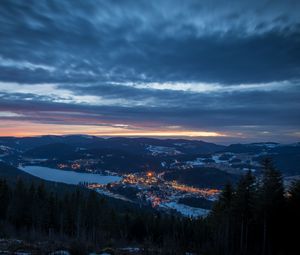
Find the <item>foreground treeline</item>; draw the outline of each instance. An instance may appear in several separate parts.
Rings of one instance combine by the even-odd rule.
[[[284,190],[282,178],[279,172],[275,170],[270,161],[266,160],[263,164],[263,176],[257,180],[250,172],[243,176],[236,186],[226,185],[219,199],[215,204],[211,214],[205,219],[192,220],[158,213],[144,209],[132,209],[117,208],[113,206],[95,192],[85,192],[78,190],[62,195],[47,191],[43,184],[37,185],[25,185],[20,179],[14,187],[10,187],[5,180],[0,180],[0,237],[15,237],[36,240],[40,239],[72,241],[76,240],[86,247],[83,251],[90,247],[120,247],[130,245],[136,245],[150,250],[157,249],[163,254],[184,254],[184,252],[195,252],[199,254],[246,254],[260,254],[264,255],[289,254],[300,254],[299,237],[297,233],[300,229],[300,182],[293,184],[288,191]]]
[[[262,162],[263,174],[258,180],[249,172],[243,176],[235,189],[230,185],[226,185],[208,220],[211,225],[213,244],[215,248],[215,254],[284,254],[300,254],[299,237],[297,233],[300,229],[300,182],[295,182],[289,189],[285,191],[281,174],[275,169],[270,160],[267,159]]]
[[[144,249],[154,249],[167,254],[181,254],[187,250],[199,250],[200,248],[198,241],[202,239],[200,236],[205,229],[202,228],[201,222],[169,215],[159,214],[148,208],[127,208],[114,206],[109,202],[94,191],[87,192],[79,189],[76,191],[62,195],[58,193],[49,193],[43,184],[36,185],[26,185],[20,178],[12,188],[5,180],[0,180],[0,238],[18,238],[28,240],[34,242],[41,240],[51,240],[69,243],[78,242],[81,246],[77,249],[86,251],[90,246],[92,250],[105,247],[125,247],[129,245],[138,246]]]

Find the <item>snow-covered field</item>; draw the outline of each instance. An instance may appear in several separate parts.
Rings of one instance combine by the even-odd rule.
[[[72,171],[67,171],[50,168],[46,167],[36,166],[25,166],[20,168],[20,170],[21,170],[39,178],[50,181],[59,182],[70,184],[78,184],[83,182],[92,183],[106,184],[114,182],[117,182],[121,180],[121,177],[117,176],[112,176],[96,174],[84,173],[80,173]]]
[[[175,202],[164,202],[166,203],[161,203],[159,206],[162,208],[169,209],[173,209],[185,216],[188,217],[192,217],[196,218],[199,217],[203,217],[207,216],[210,211],[210,210],[199,208],[192,207],[182,204]]]
[[[175,155],[182,154],[181,152],[177,150],[173,147],[158,146],[149,145],[146,149],[154,155],[164,154],[167,155]]]
[[[198,158],[192,161],[187,161],[186,163],[193,166],[201,166],[205,165],[205,164],[204,160],[206,160],[202,158]]]
[[[106,190],[100,189],[96,189],[96,191],[100,194],[107,196],[112,197],[116,199],[119,199],[124,201],[133,202],[133,201],[127,198],[126,197],[119,194],[116,194]]]

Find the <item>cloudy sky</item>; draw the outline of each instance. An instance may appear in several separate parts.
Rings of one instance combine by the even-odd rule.
[[[234,142],[265,141],[294,142],[300,139],[300,0],[269,1],[257,0],[245,1],[209,0],[205,1],[191,0],[181,1],[169,0],[140,1],[121,0],[44,1],[0,0],[0,135],[28,136],[46,134],[88,134],[104,136],[143,136],[188,137],[225,143]]]

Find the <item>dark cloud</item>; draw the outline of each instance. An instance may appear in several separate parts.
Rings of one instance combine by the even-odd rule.
[[[130,88],[129,93],[135,90],[135,94],[128,95],[127,99],[136,100],[145,100],[149,98],[154,98],[153,105],[145,105],[130,107],[126,107],[119,105],[103,106],[53,102],[51,98],[37,96],[30,94],[20,94],[0,95],[1,102],[0,109],[7,111],[25,113],[25,115],[30,117],[35,116],[35,121],[45,121],[42,117],[45,112],[60,112],[67,117],[78,112],[78,123],[76,123],[76,117],[72,120],[77,124],[82,124],[82,118],[88,117],[91,122],[84,122],[87,124],[97,123],[97,119],[109,123],[107,122],[113,121],[132,124],[140,121],[141,126],[145,122],[152,122],[158,127],[161,125],[181,125],[191,128],[215,128],[219,126],[223,127],[238,126],[253,126],[257,125],[262,126],[275,125],[283,127],[292,126],[300,126],[300,93],[296,91],[290,91],[284,92],[280,91],[264,92],[260,91],[227,93],[217,94],[213,93],[201,94],[196,94],[188,92],[168,91],[154,91],[135,89]],[[123,90],[116,87],[114,92],[112,90],[101,93],[105,98],[124,96]],[[51,120],[55,122],[55,113]],[[58,117],[59,122],[63,121],[68,122]],[[84,93],[95,93],[90,90]],[[24,98],[30,98],[31,100],[24,101]]]
[[[117,122],[121,119],[124,123],[145,125],[150,122],[156,125],[179,125],[183,127],[220,129],[245,130],[250,126],[273,127],[271,132],[281,129],[287,132],[299,129],[300,91],[299,87],[300,73],[300,1],[231,1],[230,5],[225,1],[170,1],[91,1],[32,1],[2,0],[0,6],[0,111],[24,112],[24,116],[14,118],[47,123],[79,123],[101,124],[98,120],[100,115],[103,122]],[[159,89],[153,85],[154,82],[162,85],[181,83],[195,86],[199,83],[219,87],[213,91],[199,91],[189,88],[169,89]],[[47,89],[33,90],[30,84],[37,86],[44,84]],[[43,115],[54,111],[63,113],[56,118],[54,114]],[[271,83],[282,84],[279,88]],[[255,85],[255,89],[244,89]],[[81,113],[74,117],[75,112]]]
[[[0,53],[4,58],[52,66],[57,70],[46,74],[44,70],[34,70],[24,76],[20,70],[15,70],[17,75],[13,75],[14,70],[3,70],[1,79],[27,82],[64,81],[123,80],[188,81],[209,81],[225,83],[240,82],[261,82],[299,78],[300,50],[300,19],[296,10],[300,3],[296,1],[287,1],[283,4],[279,1],[254,1],[242,4],[235,0],[230,8],[224,1],[201,3],[197,1],[188,1],[184,4],[179,1],[142,1],[138,3],[130,1],[115,2],[109,1],[34,1],[30,4],[22,1],[2,1],[0,8],[1,18]]]

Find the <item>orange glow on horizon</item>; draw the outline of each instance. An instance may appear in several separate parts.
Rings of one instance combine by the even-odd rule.
[[[143,127],[139,129],[133,129],[121,127],[111,126],[82,125],[72,125],[52,124],[32,123],[34,122],[16,121],[2,120],[0,124],[0,136],[30,137],[34,136],[49,135],[64,135],[81,134],[99,136],[113,137],[117,136],[140,137],[225,137],[228,135],[221,133],[217,132],[205,131],[164,129],[154,130],[153,129],[147,130]]]
[[[159,131],[128,131],[120,132],[108,133],[102,132],[95,134],[98,136],[149,136],[156,137],[154,136],[161,137],[224,137],[227,135],[221,133],[204,131],[187,131],[183,130],[173,131],[165,130],[161,130]]]

